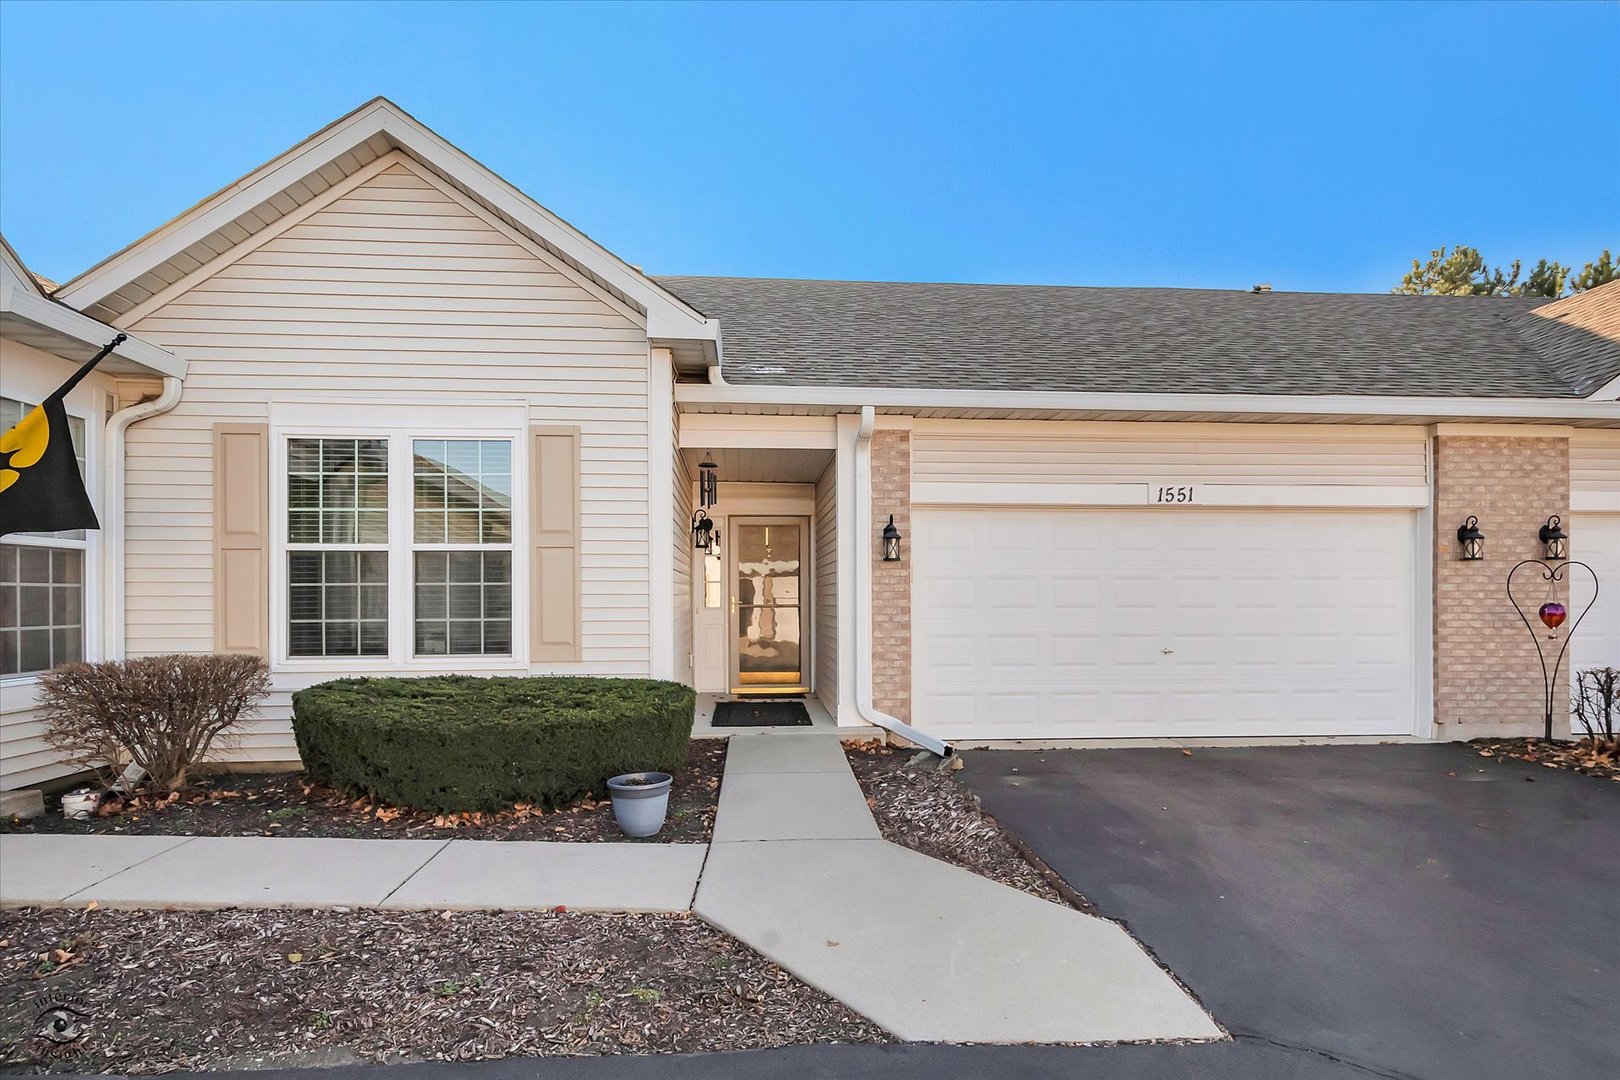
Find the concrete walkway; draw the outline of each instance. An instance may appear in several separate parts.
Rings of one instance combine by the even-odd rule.
[[[1221,1038],[1219,1028],[1120,926],[999,884],[883,840],[835,733],[771,733],[731,738],[712,845],[227,837],[0,834],[0,906],[85,906],[174,909],[366,907],[399,910],[583,910],[677,912],[690,910],[904,1040],[977,1043],[1094,1042]]]
[[[0,906],[81,906],[93,901],[104,907],[205,909],[370,907],[398,910],[546,910],[561,906],[574,910],[676,912],[689,910],[708,847],[700,844],[643,844],[257,837],[191,837],[0,834]]]
[[[1223,1033],[1119,925],[1037,898],[882,840],[835,733],[735,737],[729,749],[713,843],[693,907],[697,914],[905,1040],[985,1043],[1126,1041],[1219,1038]]]

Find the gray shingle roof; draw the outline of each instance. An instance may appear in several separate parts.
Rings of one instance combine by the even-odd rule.
[[[1515,319],[1515,328],[1542,356],[1546,357],[1581,396],[1591,395],[1620,373],[1620,281],[1616,281],[1533,309]]]
[[[1254,293],[1196,289],[1003,286],[661,276],[655,280],[722,324],[725,378],[729,383],[797,386],[1173,393],[1320,394],[1462,397],[1575,397],[1620,371],[1620,357],[1584,357],[1572,376],[1560,373],[1571,359],[1537,351],[1538,340],[1514,325],[1546,300],[1412,296],[1384,294]]]

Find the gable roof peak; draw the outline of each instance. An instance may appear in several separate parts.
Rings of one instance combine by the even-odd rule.
[[[649,337],[673,347],[694,349],[711,358],[718,353],[718,325],[433,131],[387,97],[376,96],[63,285],[56,295],[78,308],[110,323],[205,266],[212,260],[391,151],[399,150],[646,316]]]

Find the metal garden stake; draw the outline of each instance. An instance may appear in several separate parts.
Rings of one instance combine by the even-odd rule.
[[[1553,738],[1554,685],[1571,638],[1595,603],[1598,591],[1598,577],[1590,566],[1580,561],[1559,562],[1556,566],[1541,560],[1529,559],[1520,562],[1508,572],[1506,584],[1508,597],[1533,638],[1542,668],[1544,683],[1544,705],[1545,739],[1550,742]],[[1532,565],[1540,568],[1542,579],[1547,582],[1547,598],[1538,609],[1538,618],[1547,629],[1555,631],[1567,620],[1568,611],[1564,604],[1550,599],[1554,586],[1565,578],[1565,569],[1580,566],[1593,578],[1592,597],[1565,635],[1553,665],[1549,671],[1539,634],[1513,593],[1513,578],[1521,568]]]

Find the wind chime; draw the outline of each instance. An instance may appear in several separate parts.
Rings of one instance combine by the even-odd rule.
[[[712,460],[712,455],[706,454],[705,460],[699,465],[699,505],[693,514],[691,530],[695,549],[708,554],[718,554],[720,547],[720,540],[713,521],[707,512],[718,502],[718,467]]]

